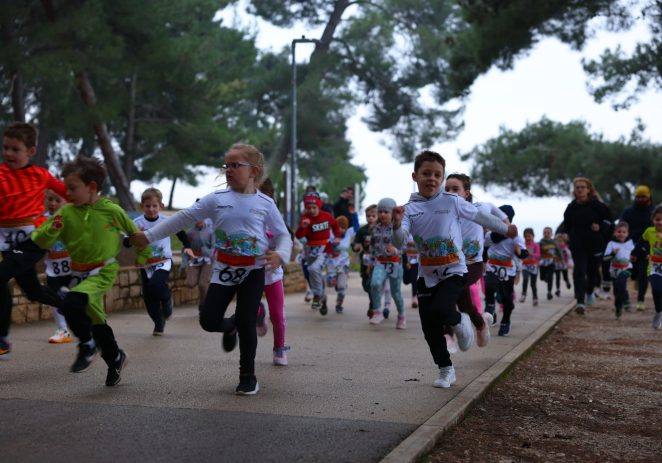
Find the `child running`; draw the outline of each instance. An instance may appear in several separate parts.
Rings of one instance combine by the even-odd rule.
[[[607,245],[605,250],[603,259],[609,263],[609,272],[612,279],[615,302],[615,313],[617,320],[621,317],[624,310],[630,311],[630,303],[629,294],[627,288],[627,283],[631,274],[630,269],[632,268],[631,259],[631,254],[634,249],[634,243],[628,238],[629,232],[629,227],[626,222],[620,221],[615,227],[612,239]]]
[[[326,260],[325,248],[331,236],[331,231],[335,237],[340,236],[340,231],[335,219],[330,213],[320,210],[321,202],[318,193],[310,192],[304,196],[305,211],[295,232],[296,238],[300,239],[305,238],[305,262],[308,268],[310,289],[313,293],[311,308],[315,310],[319,309],[321,315],[326,315],[328,311],[325,292],[323,272]],[[335,238],[335,244],[339,243],[339,239]]]
[[[406,242],[402,257],[403,261],[403,284],[412,286],[411,307],[413,309],[418,309],[417,288],[416,282],[418,275],[419,257],[415,242],[413,238],[410,234]]]
[[[58,292],[62,287],[68,288],[71,278],[71,259],[65,245],[58,239],[50,250],[49,249],[44,260],[47,287],[52,291]],[[69,332],[65,317],[59,311],[57,307],[51,306],[51,310],[56,326],[55,332],[48,340],[48,342],[58,344],[72,342],[72,337]],[[51,190],[46,190],[45,197],[46,213],[42,216],[42,220],[35,222],[39,225],[50,217],[54,216],[59,209],[66,203],[66,200]]]
[[[516,273],[515,258],[523,259],[528,256],[524,240],[520,237],[507,237],[493,232],[487,234],[485,238],[485,245],[488,249],[488,258],[485,277],[486,287],[486,311],[491,313],[496,320],[495,302],[494,297],[496,291],[503,306],[503,315],[498,333],[499,337],[509,335],[511,327],[511,315],[514,309],[513,293]],[[511,222],[514,216],[514,211],[511,206],[505,205],[500,208],[506,212]]]
[[[193,227],[186,232],[190,247],[182,250],[182,266],[186,271],[186,276],[185,285],[189,288],[194,288],[197,286],[199,295],[198,302],[199,310],[202,306],[210,283],[212,263],[211,265],[214,246],[214,233],[212,221],[206,218],[195,223]]]
[[[468,314],[477,331],[477,345],[482,348],[489,343],[490,335],[489,327],[494,321],[491,313],[487,312],[480,314],[473,300],[470,287],[479,281],[483,273],[483,263],[484,231],[482,226],[470,220],[461,220],[462,248],[467,268],[467,273],[465,283],[458,299],[458,307],[461,312]],[[456,194],[467,201],[473,204],[473,196],[471,192],[471,178],[464,174],[449,174],[446,181],[445,192]],[[493,204],[486,202],[478,202],[474,204],[481,212],[495,216],[506,224],[510,223],[506,214]],[[446,334],[451,335],[450,328],[446,327]]]
[[[360,272],[362,287],[364,291],[368,294],[369,300],[369,307],[367,313],[368,318],[372,317],[374,307],[370,287],[370,269],[372,264],[369,250],[372,230],[377,220],[377,204],[372,204],[366,208],[365,212],[366,224],[359,228],[355,236],[353,247],[354,252],[360,252],[359,256],[360,260]]]
[[[0,360],[9,360],[11,356],[11,345],[9,341],[9,332],[12,315],[12,297],[7,283],[13,278],[29,300],[38,301],[51,306],[56,306],[59,302],[59,298],[43,289],[38,280],[35,264],[44,256],[45,250],[39,248],[30,238],[31,234],[35,227],[34,220],[44,213],[44,194],[46,189],[50,189],[62,197],[66,196],[66,189],[63,183],[41,167],[31,165],[30,160],[36,154],[37,130],[31,123],[15,122],[6,127],[3,133],[3,162],[0,166],[0,250],[2,257],[0,264]]]
[[[523,265],[522,274],[523,278],[522,289],[522,293],[519,302],[524,304],[527,294],[527,288],[530,281],[530,285],[532,294],[532,302],[533,306],[538,306],[537,283],[537,279],[541,254],[540,245],[534,241],[534,232],[532,228],[526,228],[523,233],[526,249],[528,253],[527,257],[523,259]]]
[[[265,270],[265,280],[264,293],[267,301],[269,313],[269,317],[273,326],[273,336],[274,340],[273,355],[273,364],[277,366],[288,366],[288,360],[287,353],[291,348],[285,344],[286,330],[286,318],[284,310],[284,288],[283,283],[284,271],[282,266]],[[265,336],[268,330],[265,319],[266,313],[264,305],[260,302],[256,326],[258,336]],[[262,192],[274,200],[274,188],[273,183],[270,178],[266,178],[262,183],[258,189]],[[275,250],[274,234],[271,230],[267,230],[267,235],[270,250]]]
[[[551,300],[553,297],[552,291],[553,287],[553,281],[555,269],[555,260],[562,258],[558,244],[552,237],[553,232],[551,227],[545,227],[543,230],[543,237],[539,243],[541,255],[539,268],[540,272],[540,280],[545,282],[547,285],[547,299]]]
[[[452,326],[461,350],[468,350],[474,342],[474,333],[469,316],[455,309],[458,297],[464,286],[464,275],[467,271],[462,249],[461,219],[467,219],[510,236],[517,236],[517,228],[513,225],[507,225],[494,216],[486,214],[457,195],[439,192],[444,181],[445,161],[437,152],[424,151],[415,157],[412,179],[417,183],[418,193],[412,194],[407,205],[393,208],[393,243],[396,247],[405,243],[409,232],[413,235],[420,257],[418,288],[419,310],[423,332],[434,361],[439,368],[439,377],[433,383],[434,387],[449,388],[456,380],[455,371],[447,348],[443,330],[444,325]]]
[[[246,144],[233,144],[225,155],[225,163],[222,168],[229,188],[208,194],[187,209],[178,212],[165,221],[145,232],[134,234],[131,238],[132,245],[143,246],[161,239],[208,217],[214,222],[216,253],[212,277],[205,301],[200,311],[200,325],[207,332],[223,332],[223,346],[226,351],[232,351],[236,345],[238,332],[240,356],[239,383],[235,390],[238,395],[255,395],[259,390],[259,384],[255,375],[255,359],[257,344],[256,326],[258,309],[265,283],[265,269],[276,268],[289,260],[293,241],[273,200],[257,190],[264,173],[264,155],[253,146]],[[224,315],[230,303],[236,295],[237,301],[235,316],[225,319]],[[268,250],[267,229],[272,231],[275,243],[275,250]]]
[[[170,235],[152,243],[148,247],[151,253],[150,257],[140,270],[142,286],[142,294],[146,309],[154,324],[152,336],[163,336],[166,323],[172,316],[172,295],[168,283],[172,262],[172,255]],[[162,201],[163,197],[161,191],[155,188],[148,188],[142,193],[140,205],[144,215],[133,220],[141,231],[148,230],[165,221],[166,217],[162,217],[159,213],[164,206]],[[181,230],[175,234],[182,243],[184,252],[191,247],[185,231]]]
[[[122,370],[126,363],[127,355],[118,346],[112,329],[107,323],[104,307],[104,294],[113,286],[119,267],[116,257],[119,252],[123,234],[130,234],[138,231],[137,227],[120,207],[108,199],[100,197],[99,193],[107,174],[103,163],[97,159],[80,156],[63,166],[62,173],[70,202],[64,206],[52,217],[31,234],[36,244],[45,249],[50,249],[58,239],[63,242],[71,257],[72,278],[71,287],[59,306],[72,332],[79,339],[78,354],[71,368],[72,372],[79,373],[87,370],[96,356],[97,347],[108,367],[105,385],[114,386],[120,382]],[[146,249],[138,253],[138,262],[145,262],[150,252]]]
[[[555,238],[560,254],[558,258],[555,258],[555,274],[556,288],[555,295],[560,298],[561,294],[560,288],[561,284],[561,278],[562,276],[566,286],[569,290],[572,287],[569,281],[568,270],[568,266],[571,259],[571,254],[567,242],[567,235],[563,233],[557,233]]]
[[[649,256],[648,273],[654,301],[655,310],[655,314],[652,321],[652,327],[657,330],[662,329],[662,203],[653,209],[652,217],[653,227],[648,227],[643,233],[638,246],[646,242],[649,246]]]
[[[349,254],[350,246],[354,239],[355,235],[354,229],[350,227],[348,218],[344,216],[339,216],[336,220],[341,233],[339,237],[339,243],[331,246],[331,253],[327,265],[328,273],[332,278],[337,294],[335,309],[337,313],[341,314],[344,310],[343,305],[348,282],[350,258]]]
[[[378,220],[371,234],[370,252],[374,265],[371,274],[371,285],[372,299],[374,304],[373,313],[369,323],[374,325],[379,324],[384,320],[385,316],[379,308],[381,304],[381,294],[385,281],[388,280],[392,297],[395,302],[398,313],[398,318],[396,324],[396,329],[406,329],[405,307],[401,292],[401,288],[403,269],[400,259],[399,246],[393,246],[393,235],[392,212],[397,205],[393,198],[383,198],[378,203]]]

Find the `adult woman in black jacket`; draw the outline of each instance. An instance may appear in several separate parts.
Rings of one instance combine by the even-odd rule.
[[[582,177],[578,177],[573,180],[575,199],[568,205],[564,214],[563,231],[569,235],[569,245],[574,263],[573,275],[575,296],[577,301],[576,312],[580,314],[584,313],[586,302],[593,303],[593,292],[597,283],[598,271],[602,255],[613,229],[613,225],[611,213],[608,207],[598,199],[598,195],[589,179]]]

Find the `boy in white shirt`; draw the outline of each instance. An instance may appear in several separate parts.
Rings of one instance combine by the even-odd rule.
[[[410,232],[414,238],[420,255],[418,287],[419,312],[423,331],[434,361],[439,366],[439,378],[433,382],[433,386],[447,388],[457,380],[443,333],[443,325],[450,325],[457,337],[460,350],[468,350],[474,342],[474,332],[469,316],[456,310],[457,299],[462,290],[467,269],[462,249],[461,219],[471,220],[508,236],[517,236],[517,227],[505,224],[497,218],[480,211],[472,204],[454,194],[440,192],[445,176],[445,160],[436,152],[424,151],[416,156],[412,178],[417,183],[418,193],[412,194],[407,205],[393,208],[393,243],[395,247],[402,246]]]
[[[617,319],[621,317],[624,309],[629,311],[630,305],[629,294],[627,288],[627,282],[630,275],[632,266],[630,256],[635,247],[633,241],[628,239],[629,231],[629,226],[625,221],[620,221],[615,228],[612,240],[608,243],[604,253],[603,259],[609,262],[609,273],[612,279],[615,302],[615,313]]]

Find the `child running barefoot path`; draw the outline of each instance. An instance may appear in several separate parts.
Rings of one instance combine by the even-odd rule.
[[[461,219],[470,220],[511,237],[517,235],[517,228],[513,225],[507,225],[496,217],[482,212],[472,204],[454,194],[439,192],[444,181],[445,161],[437,152],[424,151],[415,157],[412,179],[417,183],[418,193],[412,194],[407,205],[393,208],[393,242],[396,247],[404,244],[409,232],[414,236],[420,257],[418,288],[419,310],[423,332],[434,361],[439,366],[439,377],[432,384],[436,387],[449,388],[456,380],[455,371],[447,348],[443,330],[444,325],[451,325],[462,350],[468,350],[474,342],[474,332],[468,315],[459,313],[455,308],[459,295],[463,288],[467,269],[462,249]]]
[[[254,395],[260,388],[255,375],[255,359],[257,344],[256,324],[259,304],[264,289],[265,269],[275,268],[289,260],[292,244],[289,233],[273,200],[257,190],[264,172],[264,157],[254,146],[243,144],[235,144],[226,152],[223,170],[229,188],[211,193],[187,209],[180,211],[162,223],[143,233],[136,233],[131,238],[132,245],[143,246],[172,234],[206,218],[210,218],[214,224],[216,253],[211,282],[204,302],[200,310],[200,325],[206,331],[223,333],[223,346],[228,352],[236,347],[237,331],[239,335],[240,360],[239,383],[235,393],[242,395]],[[224,319],[224,315],[235,294],[237,298],[235,318]],[[269,250],[266,230],[272,230],[275,243],[275,251]]]
[[[119,267],[116,257],[119,252],[123,234],[131,234],[138,231],[137,227],[120,207],[108,199],[99,196],[99,191],[106,177],[106,171],[102,162],[93,158],[79,157],[63,166],[62,173],[70,202],[31,234],[33,241],[44,249],[50,249],[57,240],[61,240],[71,255],[72,278],[71,287],[59,305],[71,330],[79,340],[78,355],[70,370],[76,373],[87,371],[96,355],[98,347],[108,368],[105,386],[114,386],[120,382],[122,370],[126,362],[126,354],[118,346],[112,329],[107,323],[104,308],[104,294],[113,287]],[[137,259],[143,262],[149,257],[149,250],[143,250]]]
[[[3,163],[0,167],[0,250],[2,254],[0,265],[0,360],[9,360],[11,355],[11,346],[8,338],[11,321],[12,299],[8,283],[13,277],[28,299],[53,306],[58,303],[58,297],[51,297],[44,291],[38,280],[35,265],[45,254],[29,237],[35,226],[35,221],[44,211],[44,191],[49,188],[61,196],[67,195],[65,186],[44,168],[31,165],[30,160],[36,152],[37,130],[30,124],[15,121],[3,131]]]

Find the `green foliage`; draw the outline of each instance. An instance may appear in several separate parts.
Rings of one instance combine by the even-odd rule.
[[[662,175],[662,147],[640,139],[644,127],[639,127],[631,136],[629,140],[607,141],[600,135],[591,135],[585,123],[575,122],[563,124],[543,119],[537,123],[527,125],[520,133],[502,128],[499,136],[490,140],[462,156],[463,160],[473,160],[474,164],[471,174],[475,182],[483,186],[496,185],[537,197],[554,196],[568,196],[572,188],[572,179],[580,175],[591,179],[602,198],[614,211],[620,211],[633,200],[634,187],[638,184],[648,184],[653,190],[653,197],[662,198],[662,185],[657,181]]]

